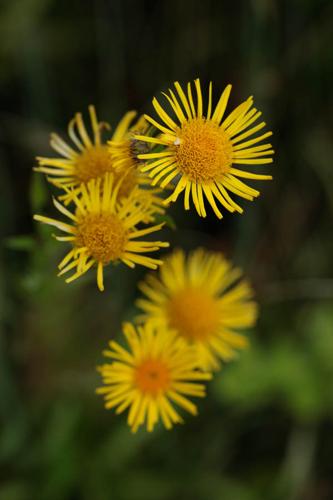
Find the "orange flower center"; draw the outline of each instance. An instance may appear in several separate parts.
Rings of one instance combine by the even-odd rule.
[[[128,239],[126,230],[121,220],[116,216],[112,214],[102,214],[90,214],[83,217],[79,220],[77,228],[76,246],[81,247],[86,247],[93,258],[98,262],[105,264],[119,259],[124,251]]]
[[[183,124],[177,133],[175,154],[178,165],[182,173],[186,175],[188,179],[194,182],[207,182],[220,179],[231,167],[233,154],[232,145],[228,136],[224,130],[215,123],[202,118],[196,118]]]
[[[219,313],[217,301],[208,295],[202,290],[195,288],[189,288],[178,293],[172,297],[168,306],[168,315],[170,326],[174,328],[184,337],[189,340],[205,340],[216,332],[219,322]]]
[[[77,157],[75,165],[76,171],[76,175],[80,181],[87,182],[92,179],[103,176],[105,173],[113,171],[113,164],[107,146],[103,145],[95,145],[86,149]]]
[[[159,393],[164,392],[170,387],[170,371],[166,364],[162,360],[158,359],[147,359],[140,364],[136,369],[134,376],[135,383],[140,390],[142,392],[156,397]]]

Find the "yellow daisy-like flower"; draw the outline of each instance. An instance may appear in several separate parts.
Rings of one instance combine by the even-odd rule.
[[[142,133],[147,133],[150,126],[142,115],[132,126],[131,124],[137,113],[132,112],[131,120],[126,123],[117,134],[116,133],[108,143],[109,153],[114,168],[117,175],[122,175],[126,174],[123,184],[123,190],[127,195],[136,185],[140,187],[142,196],[141,203],[145,204],[147,200],[150,205],[154,206],[153,215],[166,213],[162,198],[159,196],[162,190],[158,188],[152,189],[150,180],[147,175],[142,173],[139,168],[145,163],[138,159],[138,153],[148,152],[149,148],[142,142],[135,139],[135,134]]]
[[[227,211],[243,213],[243,209],[231,198],[229,192],[251,201],[259,195],[258,191],[244,183],[241,179],[266,180],[271,179],[272,175],[263,175],[239,169],[233,165],[260,165],[272,163],[271,156],[274,152],[270,143],[258,144],[272,135],[272,131],[259,135],[254,135],[265,126],[264,121],[252,126],[262,114],[253,107],[253,98],[251,97],[234,109],[228,116],[224,117],[232,85],[227,86],[223,92],[214,111],[212,107],[212,83],[210,83],[207,110],[204,114],[202,95],[199,78],[195,82],[196,96],[196,106],[193,99],[191,83],[187,84],[187,96],[178,82],[174,83],[177,95],[169,88],[169,94],[164,94],[175,116],[172,119],[154,97],[153,105],[163,124],[146,115],[145,119],[162,133],[157,137],[137,134],[136,139],[162,146],[155,151],[138,155],[140,159],[149,160],[148,164],[142,168],[142,172],[149,172],[153,185],[158,184],[163,187],[171,182],[175,182],[175,189],[165,202],[175,202],[180,194],[184,192],[184,209],[190,209],[190,196],[199,215],[205,217],[206,213],[204,198],[206,198],[218,218],[222,218],[222,214],[216,203],[217,200]]]
[[[92,133],[92,138],[87,131],[81,113],[77,113],[70,122],[68,128],[68,135],[72,142],[72,146],[68,144],[56,133],[51,134],[50,146],[62,156],[58,158],[37,157],[39,166],[34,170],[48,175],[49,182],[68,191],[59,198],[66,204],[73,200],[73,196],[79,192],[81,183],[87,183],[91,180],[100,177],[109,172],[113,172],[116,180],[123,179],[118,196],[128,196],[135,186],[142,184],[141,180],[144,176],[133,166],[133,161],[122,162],[116,161],[107,144],[102,141],[101,133],[104,128],[110,130],[110,124],[98,121],[94,106],[89,106],[89,110]],[[124,116],[116,128],[112,136],[112,142],[116,144],[123,144],[129,133],[129,127],[137,113],[129,110]],[[135,130],[144,131],[141,126]]]
[[[112,139],[108,141],[109,151],[111,158],[116,169],[131,168],[135,171],[139,171],[138,167],[144,163],[143,161],[138,159],[137,154],[147,152],[151,149],[141,142],[135,139],[135,134],[143,134],[147,133],[150,126],[149,124],[142,115],[131,127],[129,122],[127,127],[122,129],[122,133],[112,137]],[[135,113],[132,117],[132,121],[135,117]],[[141,177],[145,177],[141,173]]]
[[[201,382],[209,380],[212,376],[208,373],[202,373],[196,369],[196,356],[192,349],[188,347],[187,343],[172,332],[162,329],[154,329],[149,323],[135,329],[132,324],[126,323],[123,330],[128,346],[128,351],[114,341],[109,342],[110,350],[106,350],[103,354],[113,360],[111,364],[105,364],[98,368],[102,376],[104,386],[97,389],[97,393],[104,395],[106,409],[116,408],[117,415],[129,408],[127,423],[135,433],[139,427],[146,424],[147,431],[151,432],[160,419],[168,430],[175,424],[184,422],[182,418],[174,407],[174,403],[179,407],[193,415],[197,415],[197,408],[187,397],[205,397],[205,386]]]
[[[198,248],[186,258],[183,250],[177,250],[164,260],[164,264],[157,275],[149,274],[139,287],[145,296],[137,301],[138,307],[143,310],[144,314],[138,317],[139,321],[150,321],[158,327],[165,327],[173,329],[183,338],[195,347],[200,367],[205,370],[218,370],[220,366],[220,359],[227,361],[234,357],[237,349],[247,347],[247,339],[235,330],[246,328],[254,325],[257,315],[257,307],[253,299],[253,292],[246,280],[240,279],[242,274],[239,269],[235,268],[219,253],[208,252]]]
[[[93,265],[97,264],[97,283],[99,290],[104,291],[103,278],[103,267],[114,262],[120,260],[130,267],[140,264],[155,270],[163,261],[143,255],[158,250],[162,247],[166,247],[170,244],[159,241],[141,241],[136,239],[161,229],[163,223],[142,229],[138,229],[137,225],[143,222],[149,212],[142,211],[142,205],[138,202],[135,189],[130,197],[118,201],[118,196],[121,185],[121,180],[115,185],[113,174],[106,174],[104,179],[91,180],[88,185],[82,184],[80,190],[80,196],[73,194],[75,209],[74,213],[70,211],[54,198],[54,203],[57,209],[71,220],[71,224],[35,214],[34,219],[53,226],[68,234],[67,236],[56,236],[56,240],[70,242],[73,248],[69,251],[58,267],[61,275],[75,268],[75,273],[65,281],[68,283],[78,278],[88,271]]]

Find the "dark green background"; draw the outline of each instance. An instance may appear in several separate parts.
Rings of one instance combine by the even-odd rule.
[[[331,500],[333,496],[333,267],[332,214],[333,210],[332,127],[332,27],[333,3],[329,0],[263,0],[241,1],[2,0],[0,15],[0,166],[0,210],[2,239],[0,268],[0,500]],[[99,381],[95,369],[107,340],[118,334],[121,321],[133,317],[137,280],[145,274],[142,269],[132,271],[121,265],[107,273],[105,294],[98,293],[93,273],[69,286],[56,276],[56,266],[65,248],[50,238],[51,230],[32,223],[32,212],[55,214],[50,202],[50,190],[41,176],[32,173],[35,155],[49,154],[48,135],[51,130],[64,131],[71,115],[95,102],[100,118],[115,124],[128,109],[151,111],[151,98],[177,80],[184,82],[199,76],[204,88],[213,79],[217,95],[229,81],[233,86],[231,107],[252,94],[271,130],[276,151],[272,183],[259,183],[263,195],[254,203],[245,202],[245,215],[227,215],[221,223],[213,215],[202,221],[193,212],[184,214],[181,204],[171,210],[179,231],[165,230],[165,236],[175,245],[191,248],[201,245],[223,251],[244,269],[253,282],[262,309],[258,326],[251,334],[251,349],[225,368],[208,387],[209,397],[199,403],[200,415],[169,433],[160,428],[150,435],[143,431],[132,437],[123,418],[106,411],[94,390]]]

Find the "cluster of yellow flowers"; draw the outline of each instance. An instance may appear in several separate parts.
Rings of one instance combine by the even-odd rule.
[[[198,409],[189,397],[205,397],[205,384],[220,367],[235,356],[237,349],[247,346],[247,339],[237,331],[254,325],[257,315],[257,308],[250,285],[242,277],[242,272],[230,264],[221,253],[197,249],[188,255],[178,248],[162,260],[146,255],[168,246],[168,242],[147,240],[142,238],[161,229],[164,223],[158,223],[168,206],[184,192],[184,207],[188,211],[191,199],[199,216],[206,217],[206,200],[217,217],[222,218],[221,208],[234,212],[244,212],[230,194],[252,201],[259,195],[258,191],[244,183],[241,179],[266,180],[273,177],[242,170],[234,165],[263,165],[271,163],[273,151],[271,144],[262,142],[273,133],[256,134],[266,126],[264,122],[256,123],[261,114],[253,106],[253,98],[249,98],[224,117],[232,85],[225,87],[213,112],[211,83],[209,87],[208,106],[204,112],[200,82],[198,78],[184,90],[177,81],[165,95],[168,113],[154,97],[153,104],[159,120],[146,115],[135,121],[136,111],[127,112],[108,141],[102,141],[102,132],[111,130],[107,123],[98,121],[94,106],[89,107],[91,130],[89,134],[79,112],[68,125],[68,134],[72,144],[68,144],[57,134],[51,134],[51,146],[61,156],[57,158],[38,157],[36,171],[46,174],[48,181],[62,192],[53,202],[55,206],[69,221],[65,222],[36,214],[35,220],[54,226],[65,234],[54,237],[70,245],[70,249],[59,265],[59,275],[73,273],[65,280],[68,284],[95,266],[99,291],[104,291],[103,268],[120,260],[131,268],[138,264],[154,270],[163,263],[158,272],[151,272],[139,286],[143,296],[136,303],[142,313],[122,327],[127,348],[112,340],[104,354],[112,361],[99,367],[104,385],[96,391],[104,395],[106,408],[115,408],[118,414],[128,409],[128,424],[134,432],[143,424],[150,432],[160,419],[168,430],[176,423],[182,422],[181,409],[195,415]]]

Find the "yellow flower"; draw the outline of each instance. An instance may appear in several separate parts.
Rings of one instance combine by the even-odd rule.
[[[196,358],[192,349],[180,338],[173,333],[164,329],[154,329],[149,323],[135,329],[132,324],[126,323],[123,330],[128,346],[128,351],[114,341],[109,342],[110,350],[106,350],[103,354],[113,360],[111,364],[106,364],[98,368],[102,376],[104,386],[97,389],[97,393],[104,395],[106,409],[116,408],[117,415],[129,408],[127,423],[133,432],[137,431],[138,427],[146,424],[147,431],[151,432],[160,419],[168,430],[175,424],[184,422],[182,418],[174,407],[173,403],[193,415],[197,415],[197,408],[187,397],[205,397],[205,386],[201,382],[211,379],[211,375],[196,370]]]
[[[137,139],[161,146],[155,151],[138,155],[139,159],[151,160],[148,164],[141,169],[153,178],[152,185],[159,184],[162,188],[173,181],[176,185],[172,194],[167,198],[166,202],[175,202],[180,194],[184,192],[184,209],[190,209],[190,196],[199,215],[205,217],[206,213],[204,198],[206,198],[218,218],[222,218],[222,214],[216,203],[216,199],[227,211],[243,213],[243,209],[230,197],[229,192],[251,201],[260,193],[239,179],[267,180],[273,178],[269,175],[262,175],[235,168],[235,165],[261,165],[271,163],[273,151],[271,144],[266,143],[257,145],[273,133],[269,132],[250,138],[265,126],[264,121],[252,126],[262,114],[253,107],[253,98],[251,97],[237,107],[224,119],[224,115],[232,85],[227,86],[223,92],[213,113],[212,110],[212,86],[210,82],[207,113],[203,112],[203,102],[199,78],[194,82],[197,97],[195,106],[192,94],[191,82],[187,84],[187,96],[177,81],[174,85],[178,96],[169,88],[169,94],[164,94],[176,118],[172,119],[154,97],[153,106],[163,123],[158,122],[149,116],[145,115],[146,120],[156,127],[161,134],[156,138],[145,135],[136,135]]]
[[[137,304],[145,313],[137,318],[141,321],[150,321],[158,327],[165,327],[173,329],[183,338],[195,347],[200,367],[205,370],[216,370],[220,368],[219,358],[226,361],[233,358],[236,354],[235,349],[247,347],[247,341],[245,337],[234,330],[250,327],[254,325],[257,315],[257,307],[253,299],[253,293],[248,283],[240,278],[242,274],[240,270],[234,267],[219,253],[206,252],[200,248],[191,253],[186,260],[183,250],[177,250],[164,260],[164,264],[157,275],[149,274],[139,287],[146,297],[138,300]]]
[[[142,229],[137,229],[137,225],[141,223],[149,213],[142,210],[142,206],[137,201],[135,189],[131,196],[118,201],[118,194],[121,187],[121,180],[115,185],[113,174],[106,174],[104,180],[98,179],[89,181],[88,185],[82,184],[79,198],[74,192],[75,212],[71,212],[54,198],[54,203],[57,209],[71,220],[71,225],[51,218],[38,215],[33,216],[35,220],[54,226],[69,235],[65,236],[56,236],[56,240],[70,242],[73,248],[69,251],[58,267],[61,275],[75,268],[75,273],[65,281],[69,283],[86,273],[93,265],[97,264],[97,285],[100,290],[104,291],[103,278],[103,267],[114,262],[120,260],[130,267],[140,264],[154,270],[162,261],[143,255],[170,245],[160,241],[137,241],[138,238],[159,230],[164,224],[160,224]]]
[[[56,158],[37,157],[39,165],[35,171],[47,174],[49,181],[56,186],[67,190],[66,194],[59,197],[66,205],[73,200],[74,195],[79,193],[81,183],[87,183],[91,180],[100,177],[109,172],[113,172],[116,181],[122,178],[123,180],[119,190],[119,197],[128,196],[135,187],[148,184],[145,177],[135,166],[131,151],[130,161],[121,162],[114,157],[107,144],[102,141],[101,132],[103,128],[110,129],[109,124],[98,121],[94,106],[89,106],[89,111],[93,138],[88,135],[81,113],[77,113],[68,125],[68,134],[73,144],[69,145],[56,133],[51,134],[50,146],[62,157]],[[111,143],[118,144],[131,143],[127,140],[129,133],[129,127],[136,115],[136,111],[129,111],[124,116],[114,131]],[[151,191],[148,196],[153,196],[156,206],[156,212],[163,213],[160,207],[162,201],[156,196],[155,191]],[[142,201],[147,198],[147,189],[142,195]],[[143,131],[142,124],[135,129]]]
[[[111,157],[115,168],[121,170],[125,167],[130,168],[135,171],[139,171],[138,167],[144,163],[143,161],[138,159],[137,154],[147,152],[151,149],[141,142],[135,139],[135,134],[143,134],[148,133],[149,125],[142,115],[133,126],[129,127],[130,122],[122,129],[122,133],[112,137],[108,142],[110,157]],[[135,115],[131,118],[133,119]]]
[[[150,180],[147,175],[140,172],[140,167],[145,163],[137,158],[138,154],[150,150],[142,142],[135,139],[135,133],[148,133],[149,125],[142,115],[132,126],[131,123],[137,113],[132,112],[131,120],[126,123],[108,142],[109,153],[113,166],[117,175],[122,175],[126,174],[123,184],[123,190],[125,195],[129,193],[137,184],[140,187],[142,196],[141,203],[145,204],[148,198],[148,203],[154,207],[153,214],[164,214],[165,210],[162,198],[160,196],[162,190],[158,188],[152,189]],[[153,217],[147,220],[147,223],[151,221]]]

